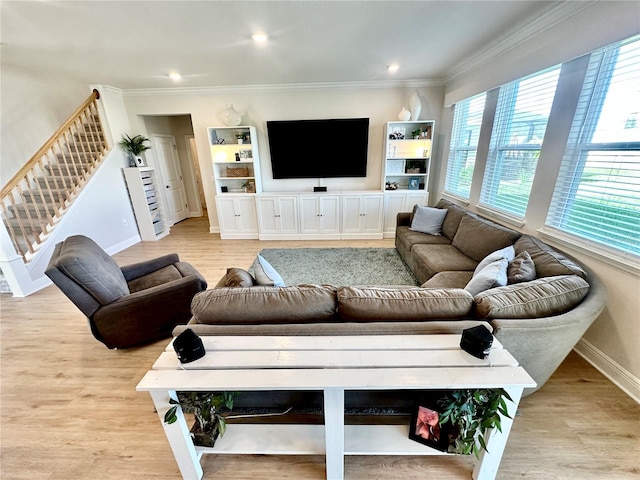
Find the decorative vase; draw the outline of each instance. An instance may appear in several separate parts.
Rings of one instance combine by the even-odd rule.
[[[236,111],[231,103],[222,113],[223,121],[227,126],[235,126],[240,125],[242,119],[242,115],[237,111]]]
[[[411,116],[411,121],[415,121],[419,120],[420,112],[421,114],[422,105],[420,97],[418,92],[415,89],[411,95],[410,94],[409,100],[409,104]]]
[[[409,121],[411,118],[411,114],[404,106],[401,111],[399,113],[397,117],[398,117],[398,120],[403,121]]]

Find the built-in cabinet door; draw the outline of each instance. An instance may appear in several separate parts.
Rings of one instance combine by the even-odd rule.
[[[367,234],[380,238],[382,232],[383,204],[383,195],[347,195],[343,197],[343,215],[342,232],[343,236]]]
[[[299,197],[300,215],[300,230],[301,234],[340,234],[340,197],[337,195],[323,195],[321,196],[313,195]]]
[[[252,196],[230,196],[218,195],[216,198],[216,204],[220,225],[220,232],[221,238],[225,239],[258,238],[258,229],[255,203]]]
[[[400,212],[410,212],[415,204],[427,205],[428,199],[428,193],[423,191],[419,193],[385,193],[384,204],[384,238],[391,238],[395,236],[396,222],[397,214]]]
[[[283,237],[287,235],[297,235],[298,229],[297,198],[294,196],[267,196],[265,197],[257,197],[256,201],[260,236],[261,239],[267,239],[271,237]]]

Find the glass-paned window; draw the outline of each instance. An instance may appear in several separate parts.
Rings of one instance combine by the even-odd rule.
[[[450,148],[444,188],[446,192],[468,199],[470,194],[470,188],[475,165],[476,155],[483,115],[486,98],[486,93],[481,94],[464,100],[455,105]]]
[[[510,83],[500,88],[484,177],[481,191],[480,204],[516,217],[524,218],[533,180],[560,72],[560,65]]]
[[[591,53],[590,61],[547,218],[546,225],[623,252],[640,256],[640,35]]]

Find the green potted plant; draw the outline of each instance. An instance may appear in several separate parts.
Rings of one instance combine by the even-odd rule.
[[[177,419],[177,404],[182,405],[186,411],[192,411],[195,418],[194,424],[190,432],[195,445],[209,447],[213,447],[218,436],[223,436],[226,430],[226,419],[223,414],[231,411],[238,392],[179,392],[180,401],[171,399],[170,403],[175,404],[166,413],[164,417],[164,422],[168,424],[174,423]]]
[[[441,426],[449,422],[452,427],[450,435],[449,452],[460,454],[474,454],[477,458],[481,449],[488,451],[486,447],[487,434],[490,429],[496,428],[501,432],[501,414],[510,419],[505,399],[511,401],[512,399],[504,389],[476,389],[474,390],[454,390],[447,393],[438,403],[445,409],[441,412],[439,422]]]
[[[141,135],[136,135],[132,137],[124,133],[122,139],[119,144],[124,151],[128,153],[130,164],[130,166],[140,166],[144,164],[141,153],[152,148],[144,143],[149,141],[149,139]]]
[[[419,129],[412,131],[412,133],[411,134],[413,139],[419,139],[422,133],[420,129]]]
[[[245,133],[241,131],[236,131],[235,135],[238,144],[242,144],[245,138]]]

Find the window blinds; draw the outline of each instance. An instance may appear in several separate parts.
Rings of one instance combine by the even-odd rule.
[[[469,199],[471,182],[475,165],[476,155],[486,98],[486,92],[464,100],[455,105],[450,147],[445,182],[445,191],[457,196]]]
[[[626,41],[609,46],[592,53],[547,218],[546,225],[633,255],[640,255],[640,35]]]
[[[512,82],[500,88],[480,198],[480,204],[486,207],[504,212],[515,217],[524,218],[535,172],[560,72],[560,65]]]

